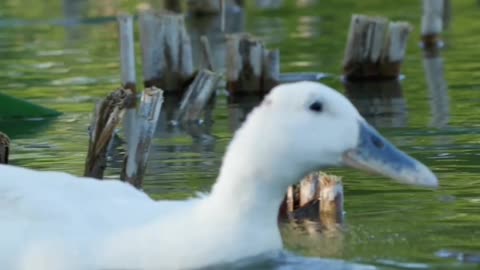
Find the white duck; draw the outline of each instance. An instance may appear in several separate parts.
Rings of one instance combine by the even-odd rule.
[[[251,114],[235,135],[229,146],[216,182],[209,196],[183,201],[154,201],[145,194],[119,181],[97,181],[55,172],[41,172],[0,164],[0,269],[180,269],[201,267],[235,260],[282,248],[282,242],[277,225],[277,212],[288,186],[297,182],[310,172],[327,167],[345,164],[383,174],[401,182],[433,187],[437,186],[437,178],[424,165],[396,149],[367,124],[348,100],[337,92],[321,84],[310,82],[301,82],[277,86]]]

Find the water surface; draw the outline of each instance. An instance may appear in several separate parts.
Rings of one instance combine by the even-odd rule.
[[[373,265],[387,269],[475,269],[479,265],[458,260],[462,256],[438,256],[440,251],[480,254],[480,165],[480,105],[480,76],[479,23],[480,7],[477,1],[453,0],[453,21],[444,35],[445,47],[442,52],[448,89],[446,93],[427,90],[422,52],[418,45],[421,8],[418,0],[388,2],[375,0],[313,1],[288,1],[284,8],[262,11],[254,8],[253,1],[244,17],[240,16],[232,31],[244,30],[265,38],[269,47],[279,47],[282,57],[282,72],[323,72],[333,75],[324,82],[346,93],[340,78],[342,57],[351,13],[387,16],[392,19],[408,21],[414,26],[402,72],[405,76],[399,87],[404,96],[386,100],[378,99],[366,103],[367,119],[400,148],[424,162],[435,171],[442,184],[436,191],[413,188],[388,181],[383,178],[345,169],[335,169],[328,172],[344,176],[346,220],[342,231],[329,234],[315,234],[296,224],[285,224],[282,229],[286,247],[293,254],[319,258],[326,258]],[[118,10],[134,11],[137,1],[41,1],[12,0],[0,2],[0,91],[61,111],[63,115],[56,120],[0,121],[0,129],[8,133],[13,140],[12,163],[30,168],[60,170],[81,176],[87,147],[87,130],[94,102],[120,85],[117,36],[114,16]],[[183,131],[160,123],[146,177],[145,190],[155,198],[187,198],[199,191],[208,191],[214,180],[224,151],[240,119],[254,105],[246,101],[229,105],[225,97],[218,97],[212,115],[213,125],[206,128],[211,137],[194,139]],[[262,261],[230,266],[234,268],[311,269],[333,269],[324,261],[310,261],[288,254],[286,259],[265,256]],[[119,176],[118,163],[114,158],[107,173],[109,178]],[[206,32],[213,25],[207,21],[205,25],[193,24],[190,28]],[[337,269],[356,269],[351,265],[345,265],[337,261]],[[388,114],[381,110],[382,106],[392,109]],[[365,104],[365,100],[357,100],[357,104]],[[159,5],[152,0],[153,7]]]

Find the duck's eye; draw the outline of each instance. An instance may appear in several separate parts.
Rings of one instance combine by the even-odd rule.
[[[316,101],[310,105],[309,109],[314,112],[319,113],[323,111],[323,104],[321,102],[317,101]]]

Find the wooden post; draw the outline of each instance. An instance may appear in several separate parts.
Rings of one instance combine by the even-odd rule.
[[[248,95],[255,94],[260,95],[269,92],[273,86],[277,84],[279,79],[279,52],[275,51],[271,52],[267,50],[261,41],[248,34],[235,34],[227,36],[227,90],[233,95]]]
[[[163,91],[154,87],[144,89],[139,108],[137,123],[135,130],[137,131],[135,137],[136,141],[131,144],[134,148],[131,152],[130,150],[123,168],[121,176],[121,179],[128,182],[137,188],[141,188],[143,184],[143,179],[146,169],[151,142],[154,134],[160,113],[163,101]]]
[[[287,194],[283,203],[280,208],[279,217],[287,217],[299,220],[306,219],[321,219],[322,224],[339,224],[343,222],[343,187],[341,181],[341,177],[326,174],[319,172],[311,174],[302,180],[298,185],[291,187],[287,190]]]
[[[9,160],[10,141],[9,137],[4,133],[0,132],[0,164],[8,164]]]
[[[167,10],[177,13],[182,13],[181,0],[164,0],[164,8]]]
[[[298,206],[300,207],[304,207],[305,206],[312,201],[316,200],[318,196],[319,188],[318,173],[312,173],[306,177],[298,184],[299,192],[299,199],[298,197],[299,202]]]
[[[105,98],[102,102],[97,103],[94,116],[90,128],[90,138],[84,173],[85,176],[99,179],[103,178],[104,169],[106,168],[106,154],[107,148],[112,138],[115,128],[121,120],[125,112],[125,108],[132,99],[133,92],[129,89],[118,89]]]
[[[444,27],[444,19],[450,16],[448,12],[445,11],[449,9],[449,3],[446,4],[447,0],[423,0],[423,13],[421,25],[422,39],[424,48],[432,50],[439,47],[440,43],[440,35]]]
[[[390,79],[396,79],[400,72],[400,67],[404,57],[406,49],[408,36],[411,31],[411,26],[405,22],[390,22],[385,18],[374,18],[361,15],[353,15],[352,18],[343,63],[344,74],[347,80]]]
[[[262,75],[263,83],[262,88],[267,91],[268,91],[278,85],[280,80],[280,52],[278,49],[272,50],[274,51],[265,50],[264,54]]]
[[[176,120],[178,122],[190,122],[195,121],[201,118],[201,114],[210,99],[214,93],[221,78],[218,74],[212,72],[207,70],[201,70],[196,77],[189,87],[182,100],[180,106]]]
[[[181,94],[185,87],[186,82],[190,81],[194,73],[191,42],[185,27],[184,17],[181,15],[176,15],[161,13],[156,13],[149,10],[145,10],[140,13],[140,34],[142,46],[143,62],[144,83],[146,87],[154,86],[164,90],[164,94]]]
[[[126,113],[123,124],[127,146],[127,156],[131,143],[134,139],[136,115],[136,76],[135,53],[133,19],[131,15],[127,14],[120,14],[117,19],[119,27],[120,45],[121,78],[123,87],[124,89],[128,89],[132,91],[131,102],[128,102],[126,106]]]
[[[425,74],[430,96],[432,116],[432,125],[438,128],[446,127],[450,119],[450,102],[447,83],[445,79],[444,70],[444,63],[441,54],[441,33],[445,26],[445,17],[449,17],[450,4],[448,0],[439,0],[435,1],[429,0],[423,0],[422,32],[422,38],[424,53],[423,65],[424,63]]]
[[[208,15],[217,14],[221,13],[222,8],[223,0],[188,0],[187,2],[188,10],[194,14],[201,15]]]
[[[201,47],[200,47],[202,58],[201,63],[201,67],[205,69],[207,69],[211,71],[215,71],[214,69],[213,60],[211,52],[210,45],[208,38],[206,36],[202,36],[200,37],[200,41]]]

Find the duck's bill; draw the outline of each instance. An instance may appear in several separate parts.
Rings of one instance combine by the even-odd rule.
[[[387,140],[380,135],[377,131],[365,122],[361,120],[360,125],[360,135],[359,142],[356,148],[346,151],[343,156],[343,162],[347,165],[355,168],[372,172],[386,176],[402,183],[430,187],[438,187],[438,182],[437,177],[423,164],[398,149]]]

